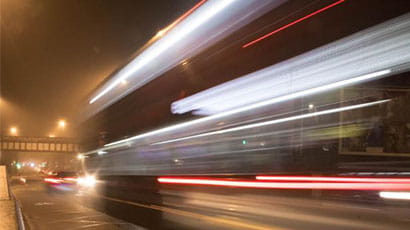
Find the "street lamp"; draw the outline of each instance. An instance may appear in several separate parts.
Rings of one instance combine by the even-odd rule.
[[[11,127],[10,130],[10,134],[14,136],[17,135],[18,131],[17,127]]]
[[[58,126],[63,129],[66,127],[66,121],[65,120],[61,120],[58,122]]]

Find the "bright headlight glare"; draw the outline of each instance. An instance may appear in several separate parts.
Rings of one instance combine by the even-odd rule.
[[[79,185],[86,187],[91,187],[95,186],[96,182],[97,182],[95,177],[90,175],[84,177],[80,177],[77,181]]]

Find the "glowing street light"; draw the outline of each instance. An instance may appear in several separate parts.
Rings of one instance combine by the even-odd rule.
[[[53,134],[49,134],[49,136],[50,138],[54,138],[56,136]]]
[[[17,135],[18,131],[17,127],[14,127],[14,126],[10,128],[10,134],[13,135]]]
[[[59,127],[64,129],[66,126],[66,121],[64,120],[60,120],[58,123],[58,125]]]

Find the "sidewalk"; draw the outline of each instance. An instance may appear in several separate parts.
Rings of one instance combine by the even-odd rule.
[[[14,200],[10,199],[9,191],[7,182],[7,178],[5,166],[0,166],[0,230],[16,230],[17,228],[17,222],[15,206]]]
[[[17,228],[17,223],[15,205],[13,200],[0,200],[0,230],[16,230]]]

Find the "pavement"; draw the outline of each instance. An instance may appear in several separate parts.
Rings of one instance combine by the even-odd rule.
[[[15,207],[14,200],[10,199],[8,184],[6,170],[5,166],[1,165],[0,166],[0,230],[15,230],[17,229],[17,225],[16,212]]]
[[[0,200],[0,230],[16,230],[17,228],[16,214],[15,205],[13,200]]]
[[[42,181],[38,181],[32,182],[28,181],[27,184],[18,184],[11,187],[13,194],[20,203],[27,229],[32,230],[47,230],[56,229],[63,230],[67,229],[72,230],[78,229],[85,230],[139,230],[143,229],[133,224],[114,218],[96,210],[85,206],[81,201],[81,194],[75,193],[49,193],[46,189]]]
[[[271,229],[284,230],[310,229],[315,230],[366,230],[384,229],[395,230],[407,230],[410,223],[410,203],[403,201],[376,200],[372,199],[366,201],[365,197],[372,195],[365,192],[350,195],[357,198],[360,202],[353,200],[344,200],[345,195],[333,195],[318,194],[312,197],[298,191],[284,191],[233,189],[210,187],[195,187],[167,186],[160,189],[162,200],[156,204],[130,200],[133,194],[145,195],[141,191],[136,191],[132,184],[128,184],[130,189],[116,185],[115,190],[122,193],[122,197],[109,193],[104,196],[89,192],[85,193],[77,192],[68,193],[64,192],[48,192],[42,181],[28,181],[27,184],[16,184],[11,186],[12,192],[21,205],[27,229],[32,230],[66,229],[127,230],[144,230],[140,225],[146,226],[150,229],[162,229],[173,230],[192,229],[207,230],[211,229],[226,230],[254,229],[261,230]],[[161,227],[150,227],[147,223],[153,217]],[[95,197],[96,203],[88,204],[90,196]]]

